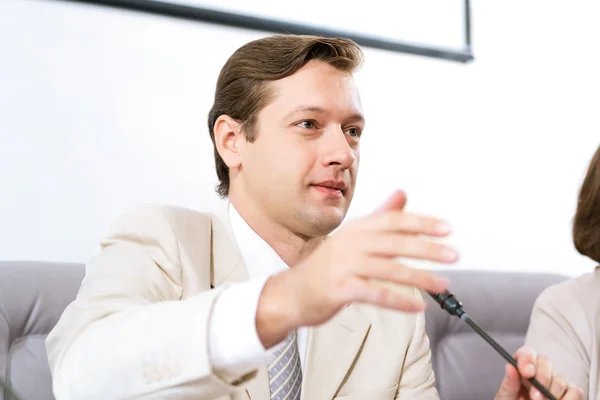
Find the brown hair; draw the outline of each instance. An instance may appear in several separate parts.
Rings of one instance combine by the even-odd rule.
[[[248,141],[253,142],[256,138],[257,115],[271,100],[272,94],[267,83],[292,75],[311,60],[319,60],[345,72],[353,73],[362,63],[363,53],[359,46],[351,40],[340,38],[328,38],[313,36],[285,35],[275,35],[250,42],[238,49],[228,60],[220,72],[216,87],[214,104],[208,115],[208,126],[214,150],[216,172],[220,182],[215,190],[222,197],[229,195],[229,169],[219,154],[215,143],[214,124],[221,115],[227,115],[240,123]]]
[[[600,146],[592,159],[579,193],[577,208],[573,224],[573,238],[575,247],[579,253],[599,263],[600,263]]]

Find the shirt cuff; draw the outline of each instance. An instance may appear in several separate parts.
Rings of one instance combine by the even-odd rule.
[[[265,349],[260,340],[256,327],[256,315],[260,296],[268,277],[261,277],[227,287],[216,300],[209,320],[209,355],[211,364],[216,372],[229,374],[238,376],[248,373],[257,368],[268,365],[273,360],[273,354],[279,346],[284,344],[285,340],[269,349]]]

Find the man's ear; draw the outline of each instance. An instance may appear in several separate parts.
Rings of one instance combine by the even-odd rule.
[[[245,138],[242,132],[241,124],[230,117],[226,115],[222,115],[215,121],[214,130],[215,144],[218,151],[227,166],[231,169],[238,168],[241,164],[241,157],[240,150],[243,144],[242,142]]]

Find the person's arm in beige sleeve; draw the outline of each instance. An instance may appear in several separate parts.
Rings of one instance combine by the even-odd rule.
[[[59,399],[92,398],[159,398],[174,397],[181,399],[200,397],[204,399],[218,398],[240,388],[231,383],[234,379],[222,380],[211,365],[209,324],[213,305],[224,290],[210,290],[210,257],[208,244],[206,258],[206,291],[182,301],[182,277],[180,245],[168,215],[158,206],[142,206],[122,217],[113,231],[102,243],[102,250],[88,262],[85,277],[76,300],[67,309],[46,341],[55,395]],[[248,374],[236,377],[238,386],[253,377],[251,369]],[[207,236],[211,226],[207,223]]]
[[[533,349],[538,354],[542,354],[548,357],[553,367],[554,371],[571,383],[580,388],[587,394],[590,365],[590,359],[586,350],[585,335],[589,335],[590,330],[581,306],[573,294],[566,290],[567,286],[560,285],[547,288],[536,300],[532,313],[525,344],[529,348]]]
[[[415,330],[406,357],[403,373],[399,384],[399,388],[395,398],[398,399],[410,399],[439,400],[439,395],[435,386],[435,381],[434,374],[431,362],[431,353],[429,339],[425,330],[425,317],[423,312],[416,314],[417,320]],[[416,299],[422,300],[422,295],[418,290],[414,290]]]

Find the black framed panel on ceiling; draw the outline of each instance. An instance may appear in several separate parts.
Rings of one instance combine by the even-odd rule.
[[[396,52],[465,63],[474,59],[471,46],[471,15],[470,0],[409,0],[393,2],[386,0],[374,0],[352,3],[342,0],[305,0],[301,2],[285,2],[269,0],[255,0],[250,2],[241,0],[65,0],[107,6],[177,18],[252,30],[277,33],[310,34],[331,37],[345,37],[353,40],[362,46]]]

